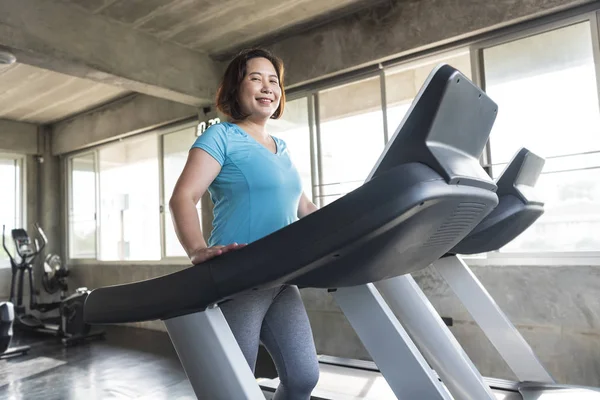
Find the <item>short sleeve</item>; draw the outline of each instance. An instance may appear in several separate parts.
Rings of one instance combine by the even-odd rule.
[[[226,134],[228,129],[222,124],[215,124],[206,129],[195,141],[192,146],[192,148],[201,148],[211,155],[222,166],[224,165],[226,156],[227,138]]]

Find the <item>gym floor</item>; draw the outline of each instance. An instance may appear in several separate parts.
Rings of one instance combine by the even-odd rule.
[[[196,398],[181,366],[167,334],[163,332],[117,326],[106,327],[106,339],[97,339],[73,347],[65,348],[52,337],[27,334],[16,332],[11,347],[21,345],[30,345],[31,349],[28,354],[7,359],[0,359],[0,400],[39,400],[144,399],[195,400]],[[257,376],[274,377],[274,371],[269,358],[262,350],[257,367]],[[225,380],[219,384],[227,384]]]

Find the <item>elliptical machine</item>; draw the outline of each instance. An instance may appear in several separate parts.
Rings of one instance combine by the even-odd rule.
[[[35,261],[48,242],[45,234],[37,222],[35,226],[42,240],[41,247],[36,238],[33,246],[26,229],[12,229],[11,234],[19,259],[18,263],[6,247],[3,225],[3,246],[10,259],[12,270],[10,301],[15,307],[15,328],[49,334],[60,338],[61,342],[66,346],[91,338],[98,338],[104,336],[104,331],[91,332],[91,326],[84,322],[83,312],[85,301],[90,291],[86,287],[79,288],[71,295],[67,297],[67,278],[69,274],[69,270],[61,264],[60,259],[57,255],[49,254],[46,258],[44,264],[44,274],[42,278],[42,285],[49,294],[54,294],[60,290],[60,301],[51,303],[38,303],[36,299],[36,293],[33,283],[33,267]],[[30,294],[29,314],[23,302],[24,276],[27,271]],[[49,318],[45,320],[32,314],[31,311],[37,311],[43,314],[57,309],[59,316],[53,319]]]

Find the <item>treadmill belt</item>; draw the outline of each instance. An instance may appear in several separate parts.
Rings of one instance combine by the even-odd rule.
[[[348,360],[352,361],[358,361],[357,367],[346,367],[327,362],[320,362],[320,378],[310,400],[398,400],[381,373],[368,366],[369,362],[363,362],[359,360]],[[497,400],[524,400],[519,391],[492,387],[492,391]],[[263,391],[268,394],[274,392],[279,384],[279,378],[272,379],[259,379],[258,383]]]

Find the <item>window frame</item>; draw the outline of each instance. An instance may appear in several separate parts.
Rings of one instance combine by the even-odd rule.
[[[99,249],[99,233],[101,228],[98,217],[100,213],[99,188],[98,164],[98,148],[88,149],[80,152],[74,153],[65,158],[63,171],[65,171],[64,180],[66,183],[65,199],[66,198],[64,213],[64,224],[66,233],[65,238],[64,250],[68,260],[97,260]],[[95,216],[94,214],[96,232],[95,233],[96,240],[95,241],[94,257],[82,258],[74,258],[70,256],[72,254],[70,221],[69,217],[73,196],[72,186],[73,188],[72,175],[72,159],[86,156],[93,155],[94,161],[94,183],[95,193],[94,197],[95,205]]]
[[[181,121],[162,127],[123,137],[119,137],[114,140],[75,152],[70,153],[63,158],[63,177],[65,184],[65,196],[67,200],[64,204],[64,223],[65,231],[64,250],[69,263],[73,265],[153,265],[169,265],[178,266],[189,265],[189,261],[186,257],[166,256],[165,239],[165,216],[164,207],[169,201],[165,199],[164,186],[164,159],[163,136],[172,133],[185,129],[196,128],[201,121],[196,118]],[[99,156],[99,151],[116,143],[136,138],[142,135],[156,135],[159,170],[158,188],[159,198],[159,217],[161,256],[160,260],[102,260],[97,258],[100,251],[100,233],[101,227],[99,215],[101,210],[100,193],[100,184],[98,176]],[[72,173],[71,162],[72,158],[84,156],[88,154],[94,154],[94,164],[96,180],[95,190],[96,206],[96,254],[94,258],[71,258],[69,212],[72,196]]]

